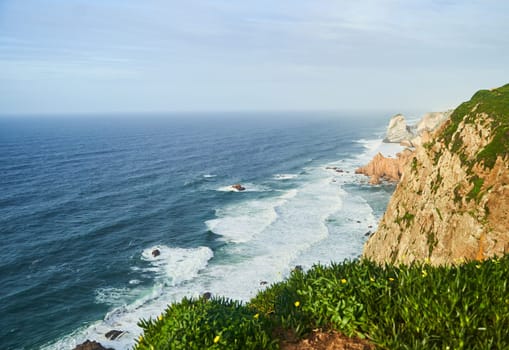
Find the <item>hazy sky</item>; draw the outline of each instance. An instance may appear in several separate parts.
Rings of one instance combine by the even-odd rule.
[[[437,110],[455,106],[480,88],[495,87],[509,82],[509,1],[471,0],[418,1],[414,0],[326,0],[250,1],[216,0],[203,1],[141,0],[0,0],[0,114],[18,113],[175,111],[268,110],[315,110],[382,109],[397,112],[408,110]]]

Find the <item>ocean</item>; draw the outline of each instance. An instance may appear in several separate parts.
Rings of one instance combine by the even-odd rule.
[[[394,189],[394,185],[369,186],[365,177],[353,174],[355,168],[366,163],[380,148],[388,117],[385,113],[229,113],[108,116],[0,117],[0,231],[2,252],[0,256],[0,337],[3,349],[71,349],[88,338],[119,350],[130,349],[140,332],[137,323],[140,318],[156,317],[170,303],[187,296],[197,297],[205,293],[247,301],[268,284],[282,280],[297,264],[306,269],[317,263],[325,264],[359,257],[368,231],[374,231]],[[113,329],[125,332],[113,342],[105,338],[105,333]],[[231,185],[240,183],[246,191],[232,191]],[[153,249],[161,251],[159,256],[152,256]]]

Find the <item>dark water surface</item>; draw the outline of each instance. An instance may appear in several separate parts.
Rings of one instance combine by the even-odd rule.
[[[280,280],[295,263],[309,266],[319,260],[352,258],[360,253],[366,225],[377,220],[383,211],[392,187],[371,188],[359,183],[358,177],[349,174],[332,182],[338,175],[324,168],[333,162],[350,170],[360,162],[369,142],[357,141],[372,139],[384,128],[384,115],[340,115],[317,113],[275,113],[271,114],[102,117],[0,118],[0,229],[2,253],[0,257],[0,337],[3,349],[67,348],[88,337],[106,343],[101,332],[113,323],[129,331],[119,343],[108,343],[117,348],[129,348],[136,333],[135,319],[149,315],[179,297],[208,290],[244,300],[257,291],[258,279]],[[240,193],[229,191],[229,185],[241,182],[248,190]],[[162,251],[161,257],[153,260],[150,253],[155,246]],[[354,219],[361,215],[363,227]]]

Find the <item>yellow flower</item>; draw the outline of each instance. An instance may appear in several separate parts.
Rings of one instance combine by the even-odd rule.
[[[370,276],[370,280],[371,282],[375,282],[375,278],[371,277]]]
[[[220,339],[220,337],[218,334],[213,340],[214,343],[218,343]]]
[[[426,277],[428,274],[426,270],[422,270],[422,277]]]
[[[158,318],[159,321],[162,321],[163,320],[163,316],[161,315],[159,315]]]
[[[390,277],[389,280],[389,281],[393,282],[391,281],[394,281],[394,278]]]
[[[341,283],[344,284],[348,283],[347,282],[347,280],[343,278],[342,280],[341,278]]]
[[[481,267],[481,265],[477,264],[476,267],[478,269],[482,268]]]
[[[300,302],[298,301],[297,300],[294,304],[295,307],[299,307],[300,306]]]
[[[143,342],[143,337],[141,334],[139,337],[139,341],[140,343]]]
[[[259,314],[258,313],[253,316],[256,320],[257,319],[259,318]]]

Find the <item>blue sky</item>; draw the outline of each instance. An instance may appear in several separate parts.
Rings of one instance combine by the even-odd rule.
[[[495,87],[509,82],[509,1],[479,0],[475,1],[359,0],[218,1],[126,0],[0,0],[0,114],[21,113],[70,113],[257,110],[382,110],[398,112],[436,110],[454,107],[478,89]]]

